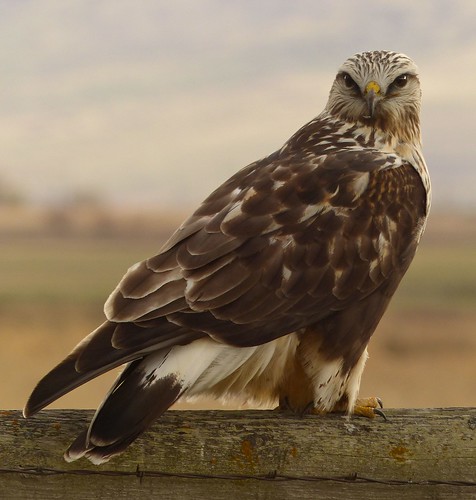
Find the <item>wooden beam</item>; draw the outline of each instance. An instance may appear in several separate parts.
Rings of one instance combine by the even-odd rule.
[[[27,421],[19,411],[0,411],[0,497],[5,498],[141,498],[158,497],[170,499],[195,498],[231,499],[236,498],[314,498],[320,495],[326,498],[419,498],[476,498],[476,408],[448,408],[444,409],[387,409],[387,419],[346,418],[338,415],[293,417],[270,411],[169,411],[122,455],[101,466],[95,466],[84,460],[67,464],[62,457],[64,450],[93,415],[89,410],[48,410]]]

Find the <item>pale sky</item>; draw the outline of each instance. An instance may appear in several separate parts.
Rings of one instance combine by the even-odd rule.
[[[167,2],[160,0],[68,0],[0,0],[0,182],[8,182],[36,202],[58,203],[88,191],[112,203],[194,208],[208,193],[238,169],[280,147],[293,132],[323,109],[336,70],[348,56],[363,50],[390,49],[408,54],[419,65],[423,91],[423,132],[425,156],[432,175],[434,209],[443,209],[448,205],[476,209],[476,183],[474,121],[476,114],[476,2],[471,0],[339,1],[244,0],[231,2],[212,0]]]

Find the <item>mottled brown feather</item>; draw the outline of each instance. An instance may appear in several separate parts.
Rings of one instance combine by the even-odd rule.
[[[318,408],[331,409],[334,403],[350,411],[356,396],[370,338],[415,253],[430,206],[430,182],[421,152],[419,126],[420,89],[414,63],[404,55],[380,51],[358,54],[344,63],[335,80],[324,112],[300,129],[279,151],[244,168],[215,190],[166,242],[157,255],[130,268],[104,306],[107,320],[37,385],[24,411],[29,416],[67,391],[120,364],[130,362],[98,412],[88,432],[82,433],[69,451],[69,459],[85,454],[98,462],[122,450],[180,395],[183,388],[220,395],[245,391],[261,401],[278,397],[303,410],[310,401]],[[382,79],[376,105],[370,112],[365,88],[370,78]],[[244,361],[229,373],[214,357],[218,351],[230,362]],[[395,92],[392,82],[403,72],[409,79],[408,89]],[[359,90],[344,87],[344,73],[357,81]],[[154,386],[157,371],[167,360],[171,361]],[[250,350],[230,349],[222,344],[239,347],[261,346]],[[193,370],[199,361],[202,372]]]
[[[272,323],[266,332],[256,335],[255,344],[264,342],[292,330],[275,325],[287,324],[289,307],[293,315],[300,315],[295,300],[307,296],[314,298],[312,313],[306,299],[306,315],[300,325],[321,320],[331,310],[344,309],[350,302],[361,299],[376,289],[393,274],[404,275],[397,258],[412,241],[419,221],[424,214],[424,190],[418,175],[411,165],[380,169],[385,162],[385,155],[374,152],[352,154],[347,152],[330,156],[312,170],[306,169],[302,180],[300,170],[295,170],[287,185],[295,187],[294,196],[285,198],[288,202],[282,209],[296,230],[289,234],[286,226],[275,221],[277,228],[263,236],[264,229],[270,225],[269,216],[263,216],[260,203],[256,217],[253,213],[238,215],[223,222],[223,232],[208,233],[205,228],[211,219],[203,217],[202,228],[198,229],[196,216],[192,217],[194,232],[168,250],[167,262],[175,262],[170,253],[175,253],[177,265],[183,272],[184,280],[163,285],[161,273],[141,278],[148,283],[151,294],[138,300],[117,300],[117,296],[133,291],[119,288],[114,305],[121,313],[110,318],[123,321],[136,321],[161,315],[160,308],[184,295],[186,304],[183,313],[216,309],[220,320],[213,330],[223,341],[227,341],[228,320],[253,324],[265,318]],[[270,206],[275,211],[282,188],[274,189],[273,183],[261,181],[261,177],[277,169],[276,165],[261,162],[262,172],[253,171],[253,179],[259,187],[255,192],[264,197],[266,188]],[[320,208],[312,211],[309,219],[303,216],[308,206],[301,198],[310,181],[321,184]],[[368,176],[368,186],[356,197],[355,182],[363,172]],[[260,288],[261,308],[249,309],[250,303],[258,299],[252,288],[259,283],[264,284]],[[137,283],[137,273],[151,272],[141,265],[123,283]],[[228,207],[236,207],[236,200],[222,188],[219,200],[228,200]],[[143,294],[146,286],[136,284],[136,295]],[[148,260],[149,267],[157,268],[157,258]],[[199,212],[211,215],[212,209],[201,208]],[[211,196],[210,204],[217,204],[216,194]],[[186,280],[194,280],[184,293]],[[267,310],[275,312],[273,319],[267,316]],[[174,271],[165,266],[167,272],[174,276]],[[236,183],[230,183],[229,189],[235,189]],[[173,313],[182,314],[176,308]],[[246,232],[240,230],[245,224]],[[246,298],[251,293],[252,300]]]

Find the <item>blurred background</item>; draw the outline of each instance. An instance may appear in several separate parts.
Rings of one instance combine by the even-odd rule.
[[[387,406],[459,406],[476,404],[476,182],[474,124],[476,109],[476,3],[469,0],[330,1],[240,0],[236,1],[80,0],[0,0],[0,307],[2,348],[0,352],[0,408],[21,408],[37,380],[103,320],[102,305],[129,265],[154,254],[171,232],[210,191],[243,166],[278,149],[292,133],[322,110],[337,68],[349,56],[362,50],[389,49],[407,53],[419,64],[423,91],[424,150],[433,183],[433,212],[418,255],[370,345],[370,358],[363,378],[361,395],[380,395]],[[95,407],[116,374],[109,374],[61,399],[55,407]],[[215,406],[211,401],[197,406]]]

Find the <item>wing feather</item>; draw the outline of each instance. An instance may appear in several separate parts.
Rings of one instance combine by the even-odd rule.
[[[185,295],[188,302],[192,304],[205,302],[212,303],[221,296],[238,287],[245,281],[252,276],[240,260],[234,259],[225,266],[217,270],[213,273],[200,280],[196,281],[189,278]]]
[[[237,174],[213,193],[164,246],[161,254],[131,268],[108,300],[106,310],[109,320],[151,323],[164,316],[167,321],[209,334],[225,342],[239,345],[240,332],[247,346],[254,335],[254,344],[263,343],[319,320],[367,296],[384,284],[394,272],[400,272],[399,256],[413,240],[413,232],[424,213],[424,189],[414,167],[375,151],[344,151],[309,161],[292,162],[276,157],[253,164]],[[400,216],[405,232],[400,230]],[[121,345],[126,345],[126,338],[121,338]]]

